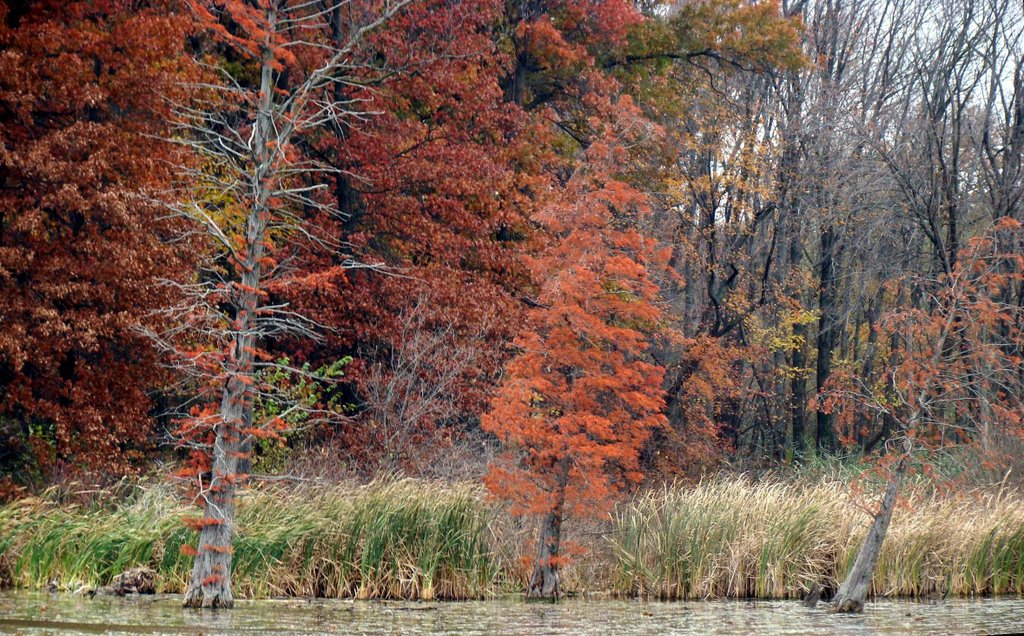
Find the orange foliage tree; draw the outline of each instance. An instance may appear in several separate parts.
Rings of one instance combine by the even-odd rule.
[[[514,513],[544,516],[538,556],[528,588],[528,597],[558,597],[562,518],[569,514],[594,515],[604,513],[617,494],[640,481],[639,452],[652,429],[664,424],[663,369],[646,358],[650,336],[657,330],[661,316],[656,302],[657,286],[649,279],[647,245],[635,222],[647,211],[641,193],[607,175],[618,159],[616,147],[597,142],[588,149],[561,196],[537,214],[534,220],[550,233],[553,243],[531,262],[536,277],[542,281],[524,333],[515,342],[521,353],[511,363],[481,427],[499,437],[507,449],[506,462],[492,467],[485,481],[492,493],[511,502]]]
[[[893,428],[886,444],[886,455],[873,459],[877,469],[887,477],[886,487],[864,544],[832,604],[837,611],[861,611],[868,594],[872,576],[904,476],[915,464],[931,471],[930,459],[954,445],[976,447],[985,455],[993,451],[992,437],[1021,439],[1024,384],[1020,346],[1024,338],[1024,309],[1014,301],[1015,292],[1024,281],[1024,259],[1021,248],[1024,233],[1019,222],[1004,216],[986,233],[970,241],[961,252],[953,270],[933,281],[912,281],[929,295],[924,307],[894,311],[883,317],[879,327],[894,345],[879,379],[844,370],[837,372],[820,399],[824,410],[835,413],[845,429],[855,424],[858,408],[887,419]]]

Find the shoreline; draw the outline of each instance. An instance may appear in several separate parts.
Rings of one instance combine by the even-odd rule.
[[[568,603],[614,603],[674,606],[678,605],[729,604],[739,605],[762,604],[802,604],[803,600],[795,598],[749,598],[720,597],[677,599],[663,599],[652,597],[629,597],[606,591],[583,594],[566,594],[557,601],[544,599],[526,599],[524,592],[504,592],[492,596],[476,598],[424,600],[420,599],[382,598],[281,596],[251,598],[247,597],[235,598],[236,605],[286,605],[293,608],[296,604],[336,604],[358,606],[409,606],[427,608],[473,604],[504,604],[517,603],[540,606]],[[181,603],[184,593],[164,592],[149,594],[105,594],[92,596],[64,590],[58,591],[6,586],[0,588],[0,597],[54,597],[62,599],[79,599],[83,601],[104,600],[144,603]],[[1005,593],[996,595],[986,594],[935,598],[903,596],[881,596],[869,597],[869,603],[889,603],[927,606],[953,602],[992,602],[1024,600],[1024,593]],[[806,608],[827,611],[828,602],[823,600],[815,607]]]

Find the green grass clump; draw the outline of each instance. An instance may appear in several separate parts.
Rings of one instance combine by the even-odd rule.
[[[836,481],[812,485],[793,483],[750,483],[740,480],[704,482],[693,488],[673,486],[643,494],[617,511],[611,536],[617,560],[615,588],[619,593],[664,598],[798,598],[812,583],[835,588],[848,571],[864,538],[870,517],[849,501],[847,486]],[[876,595],[907,596],[1024,593],[1024,503],[1016,496],[969,493],[951,497],[911,488],[906,505],[896,511],[875,572],[872,591]]]
[[[184,567],[184,558],[176,551],[169,556],[165,549],[174,541],[194,540],[182,524],[184,509],[167,491],[139,489],[125,504],[111,510],[100,507],[62,506],[46,499],[25,499],[0,507],[0,575],[0,579],[17,585],[40,586],[55,580],[69,586],[104,584],[121,572],[137,565],[160,564],[163,571]]]
[[[457,599],[483,597],[493,592],[500,561],[491,548],[490,524],[493,514],[476,487],[450,486],[394,479],[361,486],[344,484],[296,489],[276,488],[248,490],[241,495],[238,508],[233,579],[238,594],[249,597],[298,596],[428,599],[439,598]],[[182,545],[195,545],[195,533],[187,529],[182,519],[196,513],[167,487],[138,488],[136,493],[113,508],[58,505],[45,499],[28,499],[0,507],[0,580],[15,585],[37,587],[56,580],[63,588],[104,585],[123,570],[139,566],[154,568],[163,591],[182,592],[193,561],[181,552]]]

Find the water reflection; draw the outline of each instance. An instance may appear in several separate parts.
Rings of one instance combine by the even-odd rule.
[[[383,634],[550,635],[605,634],[789,634],[812,635],[851,634],[992,634],[1024,631],[1024,599],[952,600],[929,604],[900,601],[872,602],[862,616],[830,615],[822,609],[808,609],[797,602],[721,602],[652,603],[621,601],[567,601],[557,605],[525,603],[517,600],[457,603],[391,603],[320,600],[241,601],[231,612],[183,611],[177,596],[127,598],[99,597],[94,599],[35,592],[0,592],[0,633],[21,634]]]

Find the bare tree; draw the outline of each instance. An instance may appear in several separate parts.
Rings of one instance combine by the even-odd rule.
[[[425,294],[399,316],[400,329],[391,342],[374,345],[365,357],[373,361],[363,382],[364,418],[375,445],[379,446],[382,456],[394,467],[400,464],[414,464],[418,472],[444,472],[442,466],[431,466],[439,461],[439,456],[429,454],[429,449],[439,450],[435,444],[422,442],[443,428],[457,426],[466,416],[466,404],[473,385],[484,383],[484,357],[495,352],[487,342],[490,326],[485,322],[475,325],[469,334],[453,320],[446,318],[429,295]],[[451,457],[440,457],[442,463]]]
[[[253,436],[274,436],[287,424],[281,413],[266,421],[254,421],[255,401],[289,399],[259,378],[268,369],[309,376],[311,372],[268,357],[262,347],[277,338],[318,338],[320,325],[272,298],[273,290],[287,284],[304,249],[329,249],[343,252],[344,244],[323,222],[340,214],[321,193],[338,169],[306,158],[298,143],[304,133],[343,121],[358,121],[372,114],[366,98],[349,97],[337,87],[359,88],[360,48],[367,36],[397,14],[412,0],[390,0],[366,4],[348,0],[261,0],[248,2],[195,2],[192,8],[213,34],[256,70],[256,79],[246,75],[246,63],[235,73],[223,67],[207,69],[209,81],[192,85],[193,101],[177,106],[177,140],[192,150],[199,161],[184,169],[187,197],[172,207],[172,213],[191,222],[189,237],[211,245],[199,281],[173,282],[186,302],[166,311],[178,326],[154,337],[175,359],[179,369],[202,388],[182,433],[186,442],[209,455],[209,475],[198,474],[196,484],[203,511],[194,566],[183,604],[189,607],[232,607],[231,564],[236,486],[245,478],[238,469]],[[340,268],[363,266],[346,258]],[[285,409],[311,408],[302,403]]]

